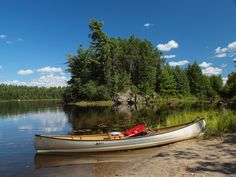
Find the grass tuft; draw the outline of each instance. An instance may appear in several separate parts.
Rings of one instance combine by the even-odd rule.
[[[171,126],[180,124],[190,122],[197,118],[197,117],[204,118],[205,118],[206,122],[206,129],[203,137],[207,139],[215,136],[219,136],[223,137],[226,133],[235,132],[236,132],[236,113],[235,111],[223,109],[224,110],[211,110],[207,111],[189,112],[180,113],[173,115],[169,115],[166,119],[166,125],[164,126]]]

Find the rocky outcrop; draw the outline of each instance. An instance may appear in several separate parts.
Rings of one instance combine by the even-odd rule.
[[[128,90],[125,92],[116,93],[118,94],[114,95],[112,101],[113,99],[113,102],[119,105],[119,104],[130,105],[131,105],[143,102],[144,100],[144,99],[141,95],[135,94],[129,89],[130,90]]]

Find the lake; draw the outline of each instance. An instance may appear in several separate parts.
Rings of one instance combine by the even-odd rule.
[[[126,163],[138,158],[142,158],[149,154],[150,149],[111,153],[95,154],[91,154],[79,153],[63,155],[36,155],[33,144],[35,134],[61,135],[70,134],[89,134],[113,131],[122,131],[135,125],[141,123],[151,127],[159,126],[165,126],[166,118],[169,115],[179,113],[186,111],[192,111],[212,109],[212,105],[196,104],[189,104],[167,105],[151,106],[143,108],[131,107],[133,108],[121,107],[112,108],[96,107],[83,107],[71,106],[63,107],[55,101],[30,101],[22,102],[8,102],[0,103],[0,176],[6,177],[47,176],[64,176],[69,174],[69,176],[103,176],[112,172],[112,168],[117,168],[117,163],[121,169]]]

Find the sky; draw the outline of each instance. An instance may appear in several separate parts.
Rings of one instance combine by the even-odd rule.
[[[176,1],[172,0],[121,0],[117,1],[105,0],[95,0],[91,1],[75,0],[0,0],[0,83],[19,85],[42,86],[65,86],[67,81],[70,77],[69,73],[65,72],[67,58],[67,54],[76,54],[79,45],[88,46],[90,41],[88,37],[89,32],[88,23],[91,18],[95,18],[100,21],[104,22],[104,30],[109,36],[126,38],[133,34],[142,39],[147,39],[151,41],[153,45],[163,52],[167,62],[172,66],[178,65],[184,67],[196,61],[202,69],[203,74],[210,75],[222,75],[225,81],[229,73],[236,70],[233,60],[236,60],[236,0],[180,0]]]

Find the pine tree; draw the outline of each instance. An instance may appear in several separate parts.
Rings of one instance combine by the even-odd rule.
[[[194,62],[193,64],[188,66],[187,71],[189,81],[190,85],[190,91],[192,95],[199,97],[204,97],[205,95],[204,85],[203,80],[203,75],[201,69],[197,63],[198,62]]]
[[[176,90],[177,94],[179,97],[184,96],[188,96],[190,95],[190,91],[189,82],[186,71],[179,68],[181,67],[177,66],[174,69],[174,74],[176,82]]]
[[[172,74],[168,65],[164,66],[162,71],[160,83],[160,94],[165,97],[175,96],[176,94],[176,82],[173,74]]]

